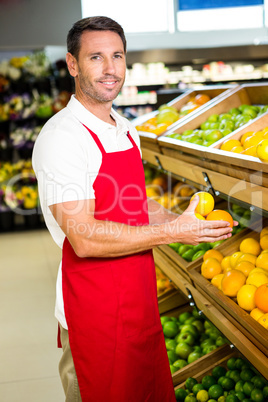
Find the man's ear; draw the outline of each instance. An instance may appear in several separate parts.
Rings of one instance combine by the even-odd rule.
[[[76,77],[78,74],[77,61],[75,57],[70,53],[68,52],[66,55],[66,61],[69,72],[72,77]]]

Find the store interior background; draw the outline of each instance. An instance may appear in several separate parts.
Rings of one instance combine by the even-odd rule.
[[[56,347],[57,324],[54,317],[55,284],[60,255],[60,251],[53,242],[45,227],[38,230],[23,229],[18,225],[18,229],[0,234],[0,318],[1,322],[0,339],[0,400],[7,402],[58,402],[64,399],[57,369],[60,352]],[[126,104],[132,95],[134,105],[144,101],[137,97],[138,92],[152,92],[154,96],[152,103],[146,111],[150,110],[172,99],[190,86],[231,82],[259,82],[266,79],[267,68],[268,40],[267,29],[264,22],[263,27],[236,30],[184,32],[144,33],[127,33],[128,53],[127,57],[128,73],[126,87],[117,105],[124,112]],[[1,0],[0,5],[0,61],[16,56],[21,56],[37,50],[45,50],[52,63],[65,56],[66,49],[65,45],[67,32],[74,22],[82,17],[82,8],[80,0],[65,1],[61,0]],[[218,61],[232,66],[235,75],[226,77],[220,75]],[[204,65],[210,65],[213,77],[202,75]],[[144,113],[145,109],[143,104],[141,108],[136,107],[134,113]],[[173,1],[167,1],[168,7],[174,7]],[[154,18],[154,8],[147,18]],[[101,3],[105,11],[105,0]]]

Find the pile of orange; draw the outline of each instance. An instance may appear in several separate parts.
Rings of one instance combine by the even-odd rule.
[[[257,157],[263,161],[268,163],[268,127],[263,128],[265,129],[259,131],[253,132],[254,131],[249,131],[243,134],[240,139],[226,139],[222,144],[220,149],[223,150],[241,154],[244,155],[248,155],[252,156]]]
[[[142,124],[136,126],[137,131],[143,131],[153,133],[157,135],[161,135],[167,130],[170,125],[174,123],[178,120],[201,106],[207,102],[211,99],[208,95],[200,93],[195,96],[191,97],[187,103],[182,106],[180,110],[175,107],[164,104],[159,107],[157,115],[149,119]]]
[[[258,240],[254,237],[246,237],[240,243],[239,250],[230,255],[225,256],[219,251],[215,249],[208,250],[203,257],[203,262],[201,266],[201,274],[220,290],[227,296],[234,299],[240,307],[249,312],[251,317],[256,320],[263,326],[268,329],[268,225],[260,233]]]

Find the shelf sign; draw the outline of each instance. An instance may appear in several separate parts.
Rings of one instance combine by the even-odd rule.
[[[223,8],[242,7],[255,6],[260,5],[264,5],[264,0],[178,0],[178,11],[194,10],[209,9]]]

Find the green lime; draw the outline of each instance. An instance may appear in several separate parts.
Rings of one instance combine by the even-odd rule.
[[[170,243],[169,246],[177,252],[178,252],[179,247],[183,244],[182,243],[178,243],[176,242],[174,243]]]
[[[221,385],[217,384],[212,385],[208,390],[208,393],[210,398],[217,399],[221,396],[222,396],[224,391]]]
[[[263,377],[259,376],[255,376],[253,381],[253,377],[251,380],[251,382],[253,382],[255,387],[259,389],[263,389],[267,384],[267,382]]]
[[[256,374],[252,371],[254,370],[248,369],[243,369],[240,373],[240,378],[244,381],[251,381],[251,377],[252,379],[255,375]]]
[[[224,389],[228,391],[234,389],[235,385],[234,379],[233,381],[231,378],[225,377],[223,381],[222,379],[221,385]]]
[[[237,358],[235,362],[235,369],[237,369],[241,370],[245,362],[242,358]]]
[[[231,395],[233,394],[226,396],[225,401],[226,402],[239,402],[239,400],[236,395]]]
[[[240,391],[236,391],[238,392],[235,392],[235,394],[239,400],[240,401],[242,401],[246,398],[244,393]]]
[[[222,377],[218,378],[217,383],[222,386],[222,382],[227,378],[224,376],[220,376]]]
[[[254,388],[254,384],[252,382],[248,381],[247,380],[244,384],[243,388],[243,392],[247,395],[245,396],[250,396],[252,391]]]
[[[188,318],[192,317],[192,314],[188,311],[184,311],[186,312],[181,313],[178,318],[178,319],[181,324],[185,324],[184,323]]]
[[[235,368],[236,358],[233,357],[227,360],[227,366],[229,370],[234,370]]]
[[[257,388],[256,388],[254,389],[253,389],[250,395],[251,400],[255,402],[261,402],[265,401],[262,390]]]
[[[222,396],[218,398],[218,402],[225,402],[225,396]]]
[[[235,391],[239,392],[237,391],[243,392],[243,388],[244,382],[243,380],[239,380],[235,385]]]
[[[217,383],[216,379],[212,376],[211,375],[207,375],[202,378],[202,384],[207,391],[212,385],[213,385]]]
[[[196,396],[197,400],[198,401],[203,402],[207,402],[209,398],[208,392],[205,390],[200,390],[197,394]]]
[[[226,373],[226,368],[221,366],[217,366],[213,368],[212,373],[213,377],[218,378],[219,378],[225,375]]]
[[[195,251],[192,249],[190,249],[188,250],[182,254],[181,253],[181,257],[187,261],[187,262],[191,262],[192,260],[193,255],[194,257]]]
[[[197,400],[194,395],[190,394],[191,395],[187,395],[184,401],[185,402],[197,402]]]
[[[191,377],[188,377],[185,382],[185,387],[190,391],[192,391],[194,385],[198,383],[198,382],[195,378]]]
[[[168,322],[164,323],[163,330],[164,335],[167,337],[172,338],[176,336],[179,330],[177,323],[173,321],[166,321]]]
[[[192,391],[196,396],[197,394],[200,390],[204,390],[204,386],[203,385],[198,383],[199,384],[196,384],[193,386]]]
[[[209,399],[208,402],[218,402],[214,399]]]
[[[170,364],[170,368],[171,374],[175,373],[177,370],[176,366],[175,368],[172,364]]]
[[[264,398],[268,400],[268,386],[265,386],[262,391],[263,391],[263,394]]]
[[[233,379],[235,382],[236,384],[240,379],[240,371],[238,370],[231,370],[231,372],[229,378]]]
[[[206,251],[204,250],[200,250],[196,252],[195,253],[192,258],[192,261],[194,261],[204,255]]]
[[[184,401],[186,397],[188,394],[186,390],[182,388],[179,388],[175,390],[175,396],[177,401]]]
[[[187,245],[181,245],[178,250],[179,255],[183,256],[181,255],[183,254],[187,251],[191,249],[192,249],[193,246]]]

